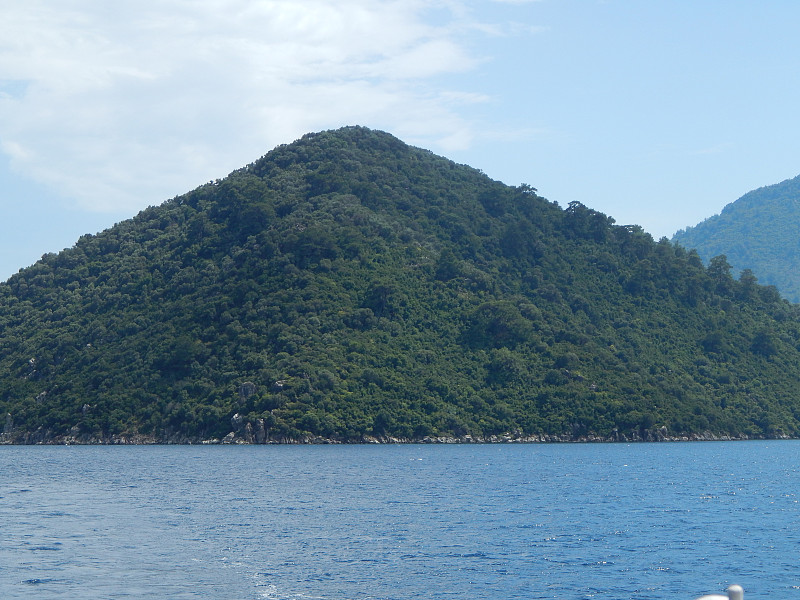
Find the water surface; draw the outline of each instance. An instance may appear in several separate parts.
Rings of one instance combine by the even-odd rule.
[[[0,598],[111,599],[319,599],[342,600],[413,599],[676,599],[721,592],[731,583],[743,584],[746,598],[800,598],[799,442],[728,442],[712,443],[513,445],[275,446],[0,447]]]

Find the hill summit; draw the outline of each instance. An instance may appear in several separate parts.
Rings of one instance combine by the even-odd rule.
[[[724,258],[704,267],[699,256],[574,202],[563,209],[526,184],[510,188],[473,169],[409,146],[386,133],[351,127],[311,135],[273,150],[254,163],[99,233],[81,237],[71,249],[47,255],[0,286],[0,406],[5,422],[1,440],[7,443],[70,442],[97,443],[233,441],[262,442],[412,440],[631,440],[694,437],[780,437],[800,434],[800,351],[799,310],[748,276],[735,281]]]
[[[800,176],[780,183],[751,191],[724,208],[720,214],[709,218],[697,225],[678,232],[673,236],[673,241],[686,247],[695,249],[705,262],[715,256],[725,255],[736,272],[748,270],[765,283],[775,285],[786,298],[795,303],[800,302],[800,237],[797,232],[800,227]]]

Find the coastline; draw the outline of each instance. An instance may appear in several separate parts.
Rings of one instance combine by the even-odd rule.
[[[642,434],[629,435],[617,434],[610,436],[589,435],[579,436],[542,434],[528,435],[510,433],[483,437],[470,435],[458,436],[428,436],[418,439],[410,439],[387,436],[364,436],[359,439],[344,440],[311,436],[296,438],[285,437],[256,439],[252,436],[242,436],[231,432],[223,438],[192,438],[176,435],[159,437],[136,434],[119,434],[105,437],[64,435],[53,435],[48,431],[0,433],[0,445],[354,445],[387,444],[567,444],[583,443],[604,444],[633,443],[707,442],[762,440],[786,440],[795,439],[785,435],[756,437],[744,435],[734,436],[709,432],[669,435],[662,430],[646,431]]]

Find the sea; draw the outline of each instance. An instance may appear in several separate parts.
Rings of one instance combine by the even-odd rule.
[[[746,599],[800,599],[800,441],[750,441],[616,444],[361,445],[250,446],[0,446],[0,599],[90,599],[337,600],[692,599],[740,584]]]

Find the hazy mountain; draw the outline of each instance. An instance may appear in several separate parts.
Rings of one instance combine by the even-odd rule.
[[[725,255],[736,272],[750,269],[760,282],[776,286],[786,298],[794,302],[800,302],[800,176],[777,184],[760,188],[750,192],[725,207],[721,213],[707,219],[699,224],[676,233],[672,240],[688,248],[695,248],[705,262],[714,256]]]
[[[648,439],[705,433],[770,437],[800,433],[800,325],[798,309],[747,277],[735,281],[725,260],[716,259],[706,269],[698,256],[574,203],[564,209],[540,197],[528,186],[508,187],[473,169],[407,145],[387,134],[356,127],[310,135],[276,149],[244,168],[97,234],[84,236],[69,250],[49,255],[0,286],[0,410],[6,415],[3,441],[193,441],[224,438],[252,441],[414,439],[436,436]]]

